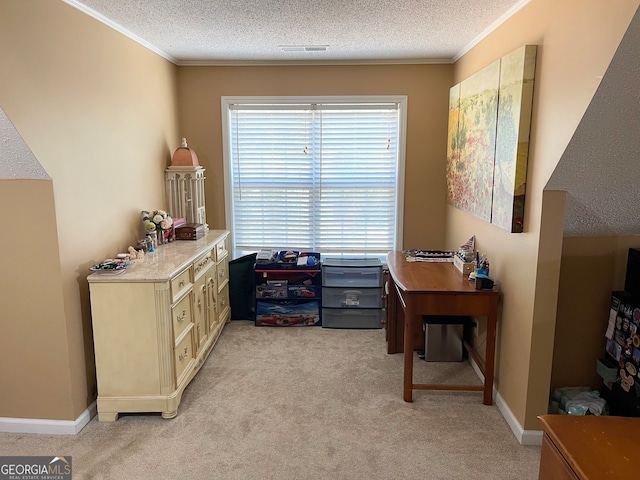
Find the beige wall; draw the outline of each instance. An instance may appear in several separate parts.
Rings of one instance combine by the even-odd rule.
[[[2,274],[0,278],[0,289],[2,346],[0,350],[0,377],[3,386],[0,398],[0,417],[25,411],[24,404],[31,399],[40,401],[38,412],[42,418],[60,418],[61,414],[69,415],[71,384],[62,287],[59,280],[60,266],[58,255],[58,241],[55,234],[46,233],[56,231],[56,220],[52,181],[46,180],[0,180],[0,204],[11,208],[3,208],[3,216],[7,226],[20,234],[2,236]],[[26,196],[34,200],[27,202],[15,201]]]
[[[26,183],[24,188],[15,188],[16,184],[2,182],[2,204],[17,206],[13,214],[15,221],[27,214],[35,226],[29,230],[16,228],[15,237],[37,233],[28,243],[3,238],[2,250],[12,255],[3,255],[3,271],[22,271],[18,282],[0,290],[0,304],[12,304],[11,317],[2,315],[3,344],[28,345],[23,356],[14,357],[12,349],[0,348],[0,364],[11,366],[10,373],[1,369],[0,417],[44,418],[66,420],[76,419],[94,399],[95,376],[86,275],[90,265],[124,250],[138,238],[139,210],[164,206],[163,172],[179,142],[176,107],[176,66],[61,1],[37,0],[3,0],[0,4],[0,105],[52,180],[47,189],[38,183]]]
[[[525,429],[538,430],[540,426],[535,416],[547,411],[551,366],[551,343],[554,334],[562,235],[557,221],[543,218],[543,203],[548,213],[564,206],[558,197],[543,199],[543,189],[584,113],[638,5],[638,0],[619,0],[611,2],[569,0],[561,2],[550,0],[532,0],[529,4],[458,61],[455,66],[454,81],[459,82],[495,60],[525,44],[537,44],[538,50],[525,209],[525,231],[521,234],[510,234],[451,207],[447,207],[446,240],[449,248],[459,244],[475,233],[478,248],[490,257],[493,275],[500,283],[503,293],[502,312],[498,341],[498,361],[496,385],[501,396]]]
[[[452,65],[390,65],[385,66],[278,66],[256,67],[181,67],[178,74],[181,127],[181,135],[187,137],[190,146],[196,150],[200,163],[207,168],[206,197],[208,222],[214,228],[225,228],[224,189],[221,126],[221,96],[384,95],[408,95],[404,233],[404,248],[443,248],[444,234],[445,163],[448,93],[452,80]]]

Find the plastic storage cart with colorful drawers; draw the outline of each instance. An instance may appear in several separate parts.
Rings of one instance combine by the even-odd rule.
[[[273,261],[264,263],[257,262],[255,267],[256,285],[255,326],[321,326],[321,273],[320,254],[313,252],[288,251],[280,251]]]

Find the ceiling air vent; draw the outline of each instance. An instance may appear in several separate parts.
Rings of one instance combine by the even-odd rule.
[[[288,52],[320,52],[327,51],[329,45],[282,45],[278,47],[283,51]]]

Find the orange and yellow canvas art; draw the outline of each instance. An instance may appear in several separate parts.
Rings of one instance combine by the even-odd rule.
[[[455,206],[487,221],[491,221],[491,214],[498,97],[500,62],[496,61],[459,84],[459,103],[457,115],[458,121],[449,143],[453,155],[447,167],[447,179],[450,203]],[[450,104],[456,100],[450,98]]]

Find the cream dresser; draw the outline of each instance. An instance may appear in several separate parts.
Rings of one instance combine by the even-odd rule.
[[[184,390],[203,364],[216,342],[224,326],[230,319],[228,275],[228,230],[211,230],[203,238],[193,241],[178,241],[159,246],[156,252],[147,254],[143,260],[138,260],[134,266],[119,274],[95,273],[88,277],[90,292],[98,392],[97,407],[99,421],[116,421],[120,412],[161,412],[164,418],[175,418]]]

